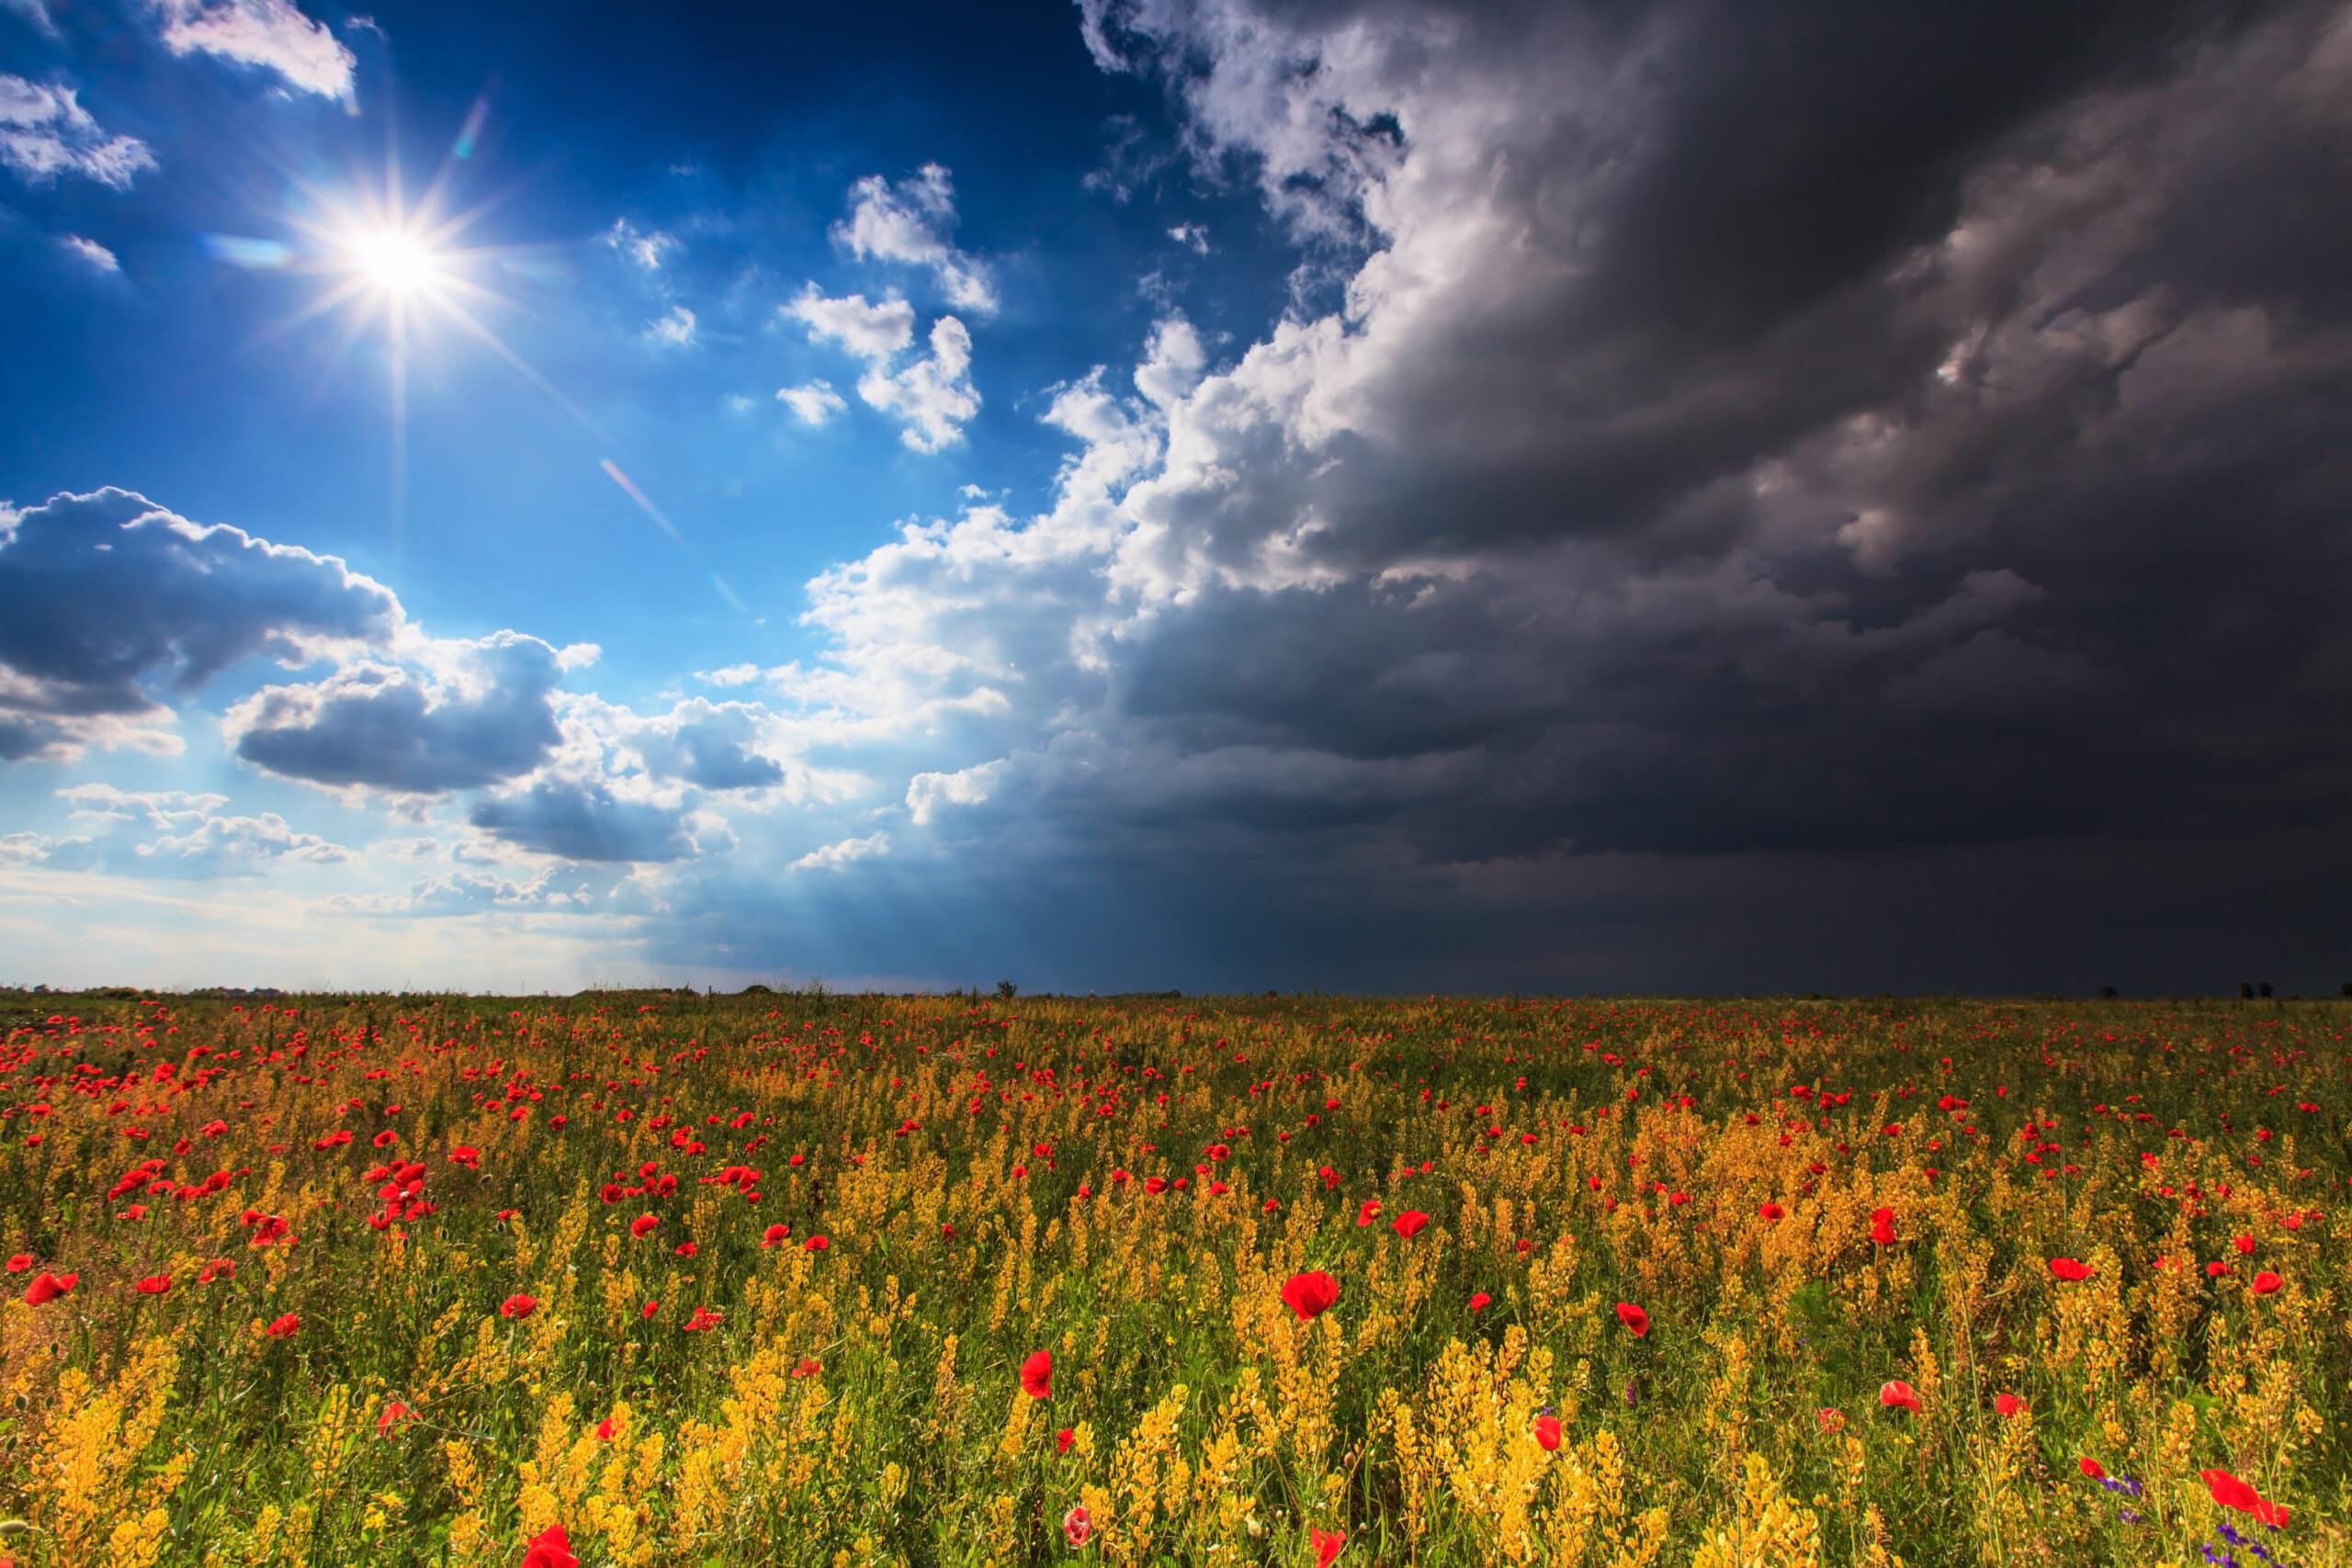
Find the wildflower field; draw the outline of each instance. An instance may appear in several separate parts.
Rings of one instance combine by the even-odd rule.
[[[561,999],[0,998],[0,1558],[18,1565],[1001,1563],[2144,1564],[2352,1563],[2346,1396],[2352,1004],[859,997],[607,993]]]

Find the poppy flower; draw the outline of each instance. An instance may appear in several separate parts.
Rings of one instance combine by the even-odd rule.
[[[1555,1451],[1560,1447],[1562,1437],[1562,1425],[1555,1416],[1543,1415],[1536,1417],[1534,1427],[1534,1435],[1540,1446],[1548,1451]]]
[[[1777,1223],[1785,1217],[1786,1211],[1779,1203],[1769,1201],[1759,1205],[1758,1212],[1759,1217],[1769,1223]]]
[[[764,1230],[761,1245],[763,1248],[772,1247],[789,1239],[789,1227],[781,1224],[772,1224]]]
[[[1315,1553],[1315,1568],[1327,1568],[1340,1554],[1347,1539],[1342,1531],[1326,1531],[1317,1527],[1310,1529],[1310,1537]]]
[[[1843,1429],[1845,1423],[1843,1411],[1836,1407],[1822,1407],[1816,1413],[1816,1422],[1818,1429],[1825,1434],[1834,1434]]]
[[[1902,1407],[1917,1415],[1921,1407],[1916,1393],[1906,1382],[1899,1380],[1891,1380],[1883,1384],[1879,1396],[1881,1406],[1888,1408]]]
[[[830,1242],[826,1235],[820,1234],[808,1236],[803,1243],[803,1250],[809,1252],[821,1252],[829,1249]]]
[[[1034,1399],[1046,1399],[1051,1393],[1052,1358],[1049,1351],[1040,1349],[1026,1358],[1020,1368],[1020,1380],[1023,1391]]]
[[[567,1534],[560,1526],[551,1526],[527,1543],[519,1568],[579,1568],[579,1559],[570,1551]]]
[[[646,1213],[640,1215],[630,1223],[629,1229],[632,1237],[640,1239],[656,1228],[660,1223],[659,1218],[651,1213]]]
[[[612,1441],[616,1433],[614,1419],[608,1416],[598,1422],[594,1429],[594,1435],[601,1441]]]
[[[789,1375],[796,1379],[817,1375],[821,1372],[821,1364],[813,1358],[803,1357],[796,1364]]]
[[[1893,1246],[1896,1239],[1894,1227],[1894,1211],[1889,1207],[1882,1207],[1873,1211],[1871,1236],[1874,1243],[1881,1246]]]
[[[1629,1303],[1621,1302],[1616,1304],[1615,1311],[1618,1321],[1637,1337],[1645,1337],[1650,1327],[1649,1316],[1643,1308]]]
[[[38,1306],[69,1293],[78,1281],[78,1271],[59,1276],[44,1270],[33,1280],[24,1294],[24,1300],[29,1304]]]
[[[2200,1469],[2199,1475],[2207,1483],[2213,1501],[2218,1505],[2248,1514],[2264,1523],[2283,1530],[2288,1524],[2288,1509],[2281,1505],[2261,1498],[2254,1486],[2224,1469]]]
[[[657,1313],[659,1304],[658,1301],[650,1300],[643,1303],[640,1313],[641,1319],[650,1320]]]
[[[2013,1393],[2005,1392],[1996,1395],[1994,1404],[1996,1414],[2005,1418],[2013,1417],[2026,1409],[2026,1401]]]
[[[516,1293],[505,1299],[500,1309],[502,1315],[511,1319],[519,1319],[527,1317],[535,1311],[537,1304],[536,1298],[526,1293]]]
[[[401,1420],[414,1419],[414,1413],[403,1403],[397,1401],[389,1402],[379,1419],[378,1426],[379,1438],[389,1438],[393,1426]]]
[[[1075,1505],[1066,1513],[1062,1525],[1065,1537],[1073,1548],[1083,1547],[1091,1533],[1091,1516],[1084,1505]]]
[[[1057,1454],[1067,1454],[1074,1441],[1074,1432],[1072,1428],[1066,1427],[1058,1430],[1056,1435]]]
[[[723,1314],[707,1307],[698,1305],[683,1328],[684,1332],[696,1333],[704,1332],[720,1325],[723,1321]]]
[[[1409,1210],[1401,1213],[1392,1224],[1392,1229],[1400,1236],[1408,1239],[1416,1235],[1428,1224],[1430,1217],[1426,1213]]]
[[[136,1281],[134,1289],[142,1294],[161,1295],[170,1289],[172,1282],[170,1276],[165,1274],[148,1277]]]
[[[2206,1272],[2210,1278],[2219,1278],[2230,1273],[2230,1267],[2226,1261],[2215,1260],[2206,1264]]]
[[[1295,1311],[1298,1322],[1306,1322],[1321,1314],[1334,1304],[1340,1292],[1339,1282],[1326,1271],[1315,1270],[1295,1275],[1286,1281],[1281,1292],[1283,1301]]]
[[[1469,1308],[1474,1312],[1481,1311],[1491,1303],[1492,1298],[1489,1293],[1484,1292],[1475,1292],[1469,1300]]]
[[[2273,1271],[2264,1270],[2257,1272],[2252,1282],[2253,1293],[2259,1295],[2267,1295],[2279,1290],[2283,1283],[2281,1277]]]
[[[1368,1226],[1380,1213],[1382,1205],[1379,1200],[1367,1198],[1360,1206],[1357,1223],[1359,1228]]]
[[[2106,1473],[2099,1462],[2093,1458],[2084,1457],[2078,1461],[2078,1467],[2082,1474],[2093,1480],[2105,1480]]]
[[[2252,1235],[2241,1233],[2233,1237],[2233,1246],[2240,1255],[2249,1255],[2255,1250],[2255,1239]]]
[[[30,1270],[34,1265],[35,1259],[32,1255],[20,1253],[9,1257],[5,1263],[6,1271],[12,1273],[22,1273]]]
[[[300,1327],[300,1314],[289,1313],[280,1316],[270,1324],[266,1331],[268,1336],[275,1337],[290,1337],[298,1332]]]
[[[2072,1258],[2061,1257],[2049,1259],[2047,1266],[2051,1273],[2058,1280],[2072,1282],[2078,1282],[2091,1277],[2093,1271],[2090,1267]]]

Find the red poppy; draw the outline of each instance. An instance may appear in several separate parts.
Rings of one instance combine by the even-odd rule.
[[[35,1259],[32,1255],[20,1253],[9,1257],[5,1263],[6,1271],[12,1273],[22,1273],[30,1270],[34,1265]]]
[[[552,1526],[527,1543],[519,1568],[579,1568],[579,1559],[570,1551],[567,1534],[560,1526]]]
[[[1317,1527],[1310,1529],[1310,1537],[1315,1553],[1315,1568],[1327,1568],[1340,1554],[1347,1539],[1342,1531],[1326,1531]]]
[[[2226,1261],[2215,1260],[2206,1264],[2206,1272],[2210,1278],[2219,1278],[2230,1273],[2230,1267]]]
[[[1374,1199],[1366,1199],[1360,1206],[1357,1224],[1360,1228],[1367,1226],[1379,1215],[1382,1206],[1380,1201]]]
[[[1816,1422],[1820,1432],[1833,1434],[1843,1429],[1845,1423],[1843,1411],[1836,1407],[1821,1407],[1816,1414]]]
[[[640,1314],[641,1319],[650,1319],[655,1315],[659,1305],[658,1301],[650,1300],[643,1303]]]
[[[2049,1259],[2047,1266],[2051,1273],[2058,1280],[2070,1282],[2078,1282],[2091,1277],[2093,1271],[2090,1267],[2072,1258],[2059,1257]]]
[[[2095,1459],[2085,1457],[2078,1461],[2078,1467],[2082,1474],[2093,1480],[2102,1480],[2107,1476],[2102,1465]]]
[[[2264,1270],[2257,1272],[2252,1282],[2253,1293],[2259,1295],[2266,1295],[2279,1290],[2283,1283],[2281,1277],[2273,1271]]]
[[[1896,1239],[1894,1228],[1894,1211],[1889,1207],[1882,1207],[1873,1211],[1871,1238],[1876,1245],[1886,1246],[1894,1245]]]
[[[1902,1407],[1915,1414],[1920,1413],[1921,1406],[1916,1393],[1907,1382],[1898,1380],[1891,1380],[1883,1384],[1879,1396],[1881,1406],[1890,1408]]]
[[[1996,1414],[2005,1418],[2013,1417],[2026,1409],[2026,1401],[2013,1393],[2005,1392],[1996,1395],[1994,1404]]]
[[[505,1299],[500,1307],[501,1314],[510,1319],[519,1319],[528,1317],[536,1309],[537,1303],[535,1297],[525,1293],[516,1293]]]
[[[1091,1533],[1091,1517],[1088,1509],[1082,1505],[1075,1505],[1066,1513],[1062,1526],[1066,1538],[1073,1548],[1083,1547]]]
[[[684,1332],[704,1332],[720,1325],[723,1320],[723,1314],[706,1306],[698,1305],[683,1328]]]
[[[1616,1304],[1615,1311],[1618,1321],[1637,1337],[1645,1337],[1650,1327],[1649,1316],[1643,1308],[1629,1303],[1621,1302]]]
[[[829,1238],[822,1234],[809,1235],[803,1243],[803,1251],[813,1252],[821,1252],[827,1250],[830,1246]]]
[[[388,1438],[395,1423],[414,1418],[414,1413],[402,1402],[393,1401],[389,1403],[379,1416],[378,1424],[379,1438]]]
[[[817,1375],[821,1372],[821,1364],[812,1358],[800,1358],[789,1375],[796,1379]]]
[[[1537,1416],[1534,1426],[1534,1435],[1539,1444],[1547,1450],[1556,1450],[1560,1446],[1562,1438],[1562,1427],[1557,1416],[1546,1414]]]
[[[1072,1428],[1066,1427],[1058,1430],[1056,1435],[1057,1454],[1066,1454],[1074,1442],[1074,1432]]]
[[[2225,1469],[2200,1469],[2199,1475],[2207,1483],[2213,1501],[2218,1505],[2248,1514],[2264,1523],[2278,1529],[2286,1529],[2289,1512],[2285,1506],[2260,1497],[2256,1488]]]
[[[1051,1393],[1052,1361],[1051,1352],[1040,1349],[1023,1359],[1020,1371],[1020,1380],[1023,1391],[1034,1399],[1046,1399]]]
[[[2233,1236],[2233,1245],[2239,1255],[2249,1255],[2255,1250],[2255,1239],[2251,1234],[2240,1234]]]
[[[1474,1312],[1480,1311],[1491,1303],[1492,1298],[1488,1292],[1480,1292],[1473,1294],[1469,1302],[1469,1308]]]
[[[1785,1217],[1785,1210],[1776,1202],[1768,1201],[1760,1205],[1758,1211],[1759,1216],[1768,1223],[1777,1223]]]
[[[289,1313],[279,1317],[270,1324],[266,1331],[268,1336],[276,1337],[290,1337],[298,1332],[300,1327],[300,1314]]]
[[[60,1276],[44,1270],[33,1280],[24,1294],[24,1300],[29,1304],[38,1306],[69,1293],[78,1281],[78,1271]]]
[[[594,1435],[600,1441],[611,1441],[616,1433],[613,1418],[608,1416],[598,1422],[594,1429]]]
[[[772,1224],[764,1230],[761,1245],[763,1248],[775,1247],[789,1239],[789,1227],[781,1224]]]
[[[134,1289],[142,1294],[158,1295],[164,1293],[170,1289],[172,1281],[168,1273],[141,1279],[135,1283]]]
[[[657,1227],[660,1222],[658,1217],[650,1213],[645,1213],[631,1222],[628,1229],[633,1238],[641,1238]]]
[[[1295,1311],[1298,1322],[1306,1322],[1321,1314],[1335,1303],[1340,1292],[1339,1282],[1326,1271],[1313,1270],[1292,1276],[1282,1288],[1282,1300]]]
[[[1408,1239],[1418,1234],[1429,1222],[1430,1216],[1423,1212],[1408,1210],[1401,1213],[1392,1224],[1392,1229],[1402,1237]]]

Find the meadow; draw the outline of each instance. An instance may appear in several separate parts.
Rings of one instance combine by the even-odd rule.
[[[0,1562],[57,1564],[2239,1564],[2352,1563],[2346,1248],[2352,1003],[863,997],[608,992],[572,998],[0,997]]]

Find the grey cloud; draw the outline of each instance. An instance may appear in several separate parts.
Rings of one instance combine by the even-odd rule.
[[[468,816],[471,825],[507,843],[534,852],[581,862],[667,862],[690,858],[702,852],[686,811],[643,801],[620,798],[605,784],[549,778],[511,794],[491,796],[476,803]]]
[[[87,744],[137,743],[166,712],[141,690],[141,678],[168,674],[172,688],[184,696],[242,659],[265,653],[294,666],[308,662],[331,644],[385,644],[403,624],[391,592],[332,558],[258,539],[233,526],[199,526],[131,492],[107,488],[87,495],[62,494],[18,513],[0,512],[0,755],[13,760],[69,758]]]
[[[505,632],[457,646],[456,666],[435,678],[390,664],[356,663],[315,684],[269,687],[231,708],[224,724],[239,757],[280,774],[330,786],[365,786],[390,792],[432,794],[486,786],[529,773],[546,759],[560,739],[552,698],[563,672],[557,650],[536,637]]]

